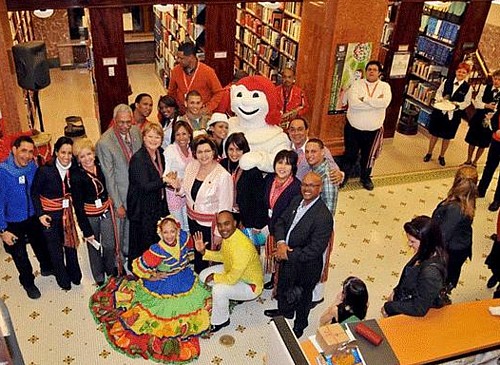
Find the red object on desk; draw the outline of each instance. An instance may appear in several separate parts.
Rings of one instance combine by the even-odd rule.
[[[357,333],[371,343],[376,346],[378,346],[382,343],[383,339],[383,337],[374,331],[363,323],[358,323],[354,329]]]

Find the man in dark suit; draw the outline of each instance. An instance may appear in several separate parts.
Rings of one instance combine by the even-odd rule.
[[[295,320],[293,330],[297,338],[302,336],[304,330],[308,325],[308,317],[312,301],[312,292],[321,275],[323,263],[322,255],[326,248],[333,230],[333,220],[332,215],[320,197],[322,189],[322,177],[313,172],[309,172],[304,176],[301,186],[301,195],[293,199],[289,206],[278,220],[275,229],[275,236],[277,243],[277,249],[274,256],[279,262],[279,276],[277,292],[278,309],[264,311],[265,315],[270,317],[282,315],[290,319],[295,316]]]
[[[118,233],[120,240],[121,250],[125,260],[128,255],[129,241],[129,222],[126,215],[127,203],[127,194],[129,183],[128,171],[129,167],[129,162],[133,154],[138,151],[142,144],[141,132],[137,126],[132,125],[132,110],[127,104],[119,104],[114,109],[112,126],[101,136],[96,145],[96,152],[102,167],[106,182],[106,187],[113,202],[117,218]]]

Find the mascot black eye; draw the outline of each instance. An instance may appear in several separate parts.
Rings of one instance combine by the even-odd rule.
[[[253,98],[259,98],[259,94],[256,92],[255,91],[252,95]]]
[[[236,95],[236,97],[242,97],[242,95],[243,97],[242,92],[238,92]]]

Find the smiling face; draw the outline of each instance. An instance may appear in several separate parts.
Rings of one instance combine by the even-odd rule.
[[[175,246],[178,233],[178,228],[172,221],[168,220],[162,225],[161,230],[161,234],[164,241],[166,243],[171,246]]]
[[[231,162],[236,162],[240,160],[243,155],[244,152],[235,144],[233,143],[231,143],[228,148],[227,153],[229,158]]]
[[[254,90],[249,91],[244,85],[233,85],[231,88],[231,106],[232,110],[241,120],[249,122],[251,121],[253,127],[266,125],[265,118],[269,111],[269,106],[265,92]]]
[[[93,151],[89,148],[83,148],[79,153],[77,157],[78,161],[79,161],[83,168],[88,169],[93,168],[95,164],[95,155]]]
[[[284,160],[285,159],[277,161],[277,162],[274,169],[277,177],[279,180],[284,181],[289,178],[292,174],[292,165],[286,162],[288,161]]]
[[[119,112],[116,114],[115,121],[115,126],[119,133],[123,135],[128,134],[131,128],[132,124],[132,114],[128,112]]]
[[[222,238],[225,239],[229,238],[235,231],[237,227],[237,223],[233,216],[229,213],[227,212],[224,212],[217,214],[217,227]]]
[[[24,141],[20,143],[19,147],[12,147],[12,152],[16,166],[21,167],[26,167],[29,162],[33,160],[34,152],[34,145],[29,142]]]
[[[203,165],[207,165],[213,162],[215,158],[215,151],[213,151],[209,143],[203,143],[199,144],[196,148],[196,158],[202,166]]]
[[[307,139],[308,134],[308,130],[306,128],[304,121],[300,119],[295,119],[290,122],[288,131],[289,137],[293,144],[293,148],[301,148]]]
[[[182,127],[179,127],[175,134],[175,142],[181,147],[186,147],[189,145],[191,136],[185,127],[181,126]]]
[[[213,136],[217,139],[219,140],[223,140],[227,137],[228,133],[228,123],[224,122],[216,122],[210,126],[210,130],[213,132]]]
[[[189,98],[185,101],[185,105],[189,113],[196,116],[200,114],[203,104],[202,99],[200,96],[192,95],[188,97]]]
[[[146,148],[150,151],[154,151],[161,146],[162,140],[162,136],[155,131],[155,130],[151,129],[146,133],[144,134],[143,139],[144,144]]]
[[[153,109],[153,101],[150,96],[145,96],[143,97],[142,97],[139,103],[135,103],[136,108],[136,112],[141,116],[145,118],[147,118],[151,113]]]
[[[304,176],[301,185],[301,192],[304,202],[308,204],[319,196],[322,190],[322,182],[321,177],[314,173],[309,173]]]
[[[62,166],[67,166],[70,164],[72,157],[72,146],[69,144],[63,144],[60,149],[56,152],[56,156]]]
[[[166,118],[170,118],[174,115],[175,111],[175,107],[171,106],[167,106],[167,105],[161,102],[159,104],[159,111],[162,116]]]
[[[462,68],[458,68],[456,71],[456,78],[458,81],[462,81],[463,80],[467,77],[468,73],[468,71],[466,69]]]
[[[314,167],[317,166],[322,163],[325,157],[324,150],[324,148],[321,148],[319,144],[314,142],[307,142],[305,148],[305,156],[306,160],[310,166]]]

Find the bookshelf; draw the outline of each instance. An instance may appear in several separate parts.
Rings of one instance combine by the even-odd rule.
[[[268,8],[258,3],[242,3],[237,5],[236,26],[236,36],[234,68],[244,70],[251,74],[258,74],[276,80],[280,72],[286,67],[295,67],[296,63],[301,29],[301,17],[302,3],[285,2],[282,6],[277,9]]]
[[[13,45],[20,43],[34,40],[34,35],[32,23],[32,15],[30,11],[21,10],[23,11],[8,12],[8,16],[12,37]]]
[[[476,51],[490,7],[490,2],[473,0],[465,1],[447,1],[402,0],[389,3],[390,9],[386,18],[386,25],[390,20],[393,26],[391,36],[385,36],[387,43],[382,43],[380,60],[384,65],[385,70],[391,69],[393,59],[395,52],[409,52],[411,56],[406,77],[402,78],[387,78],[393,92],[393,99],[387,110],[384,137],[393,137],[398,123],[407,120],[408,115],[416,115],[419,125],[426,127],[432,111],[431,103],[440,84],[446,77],[453,77],[457,65],[467,58],[469,54]]]

